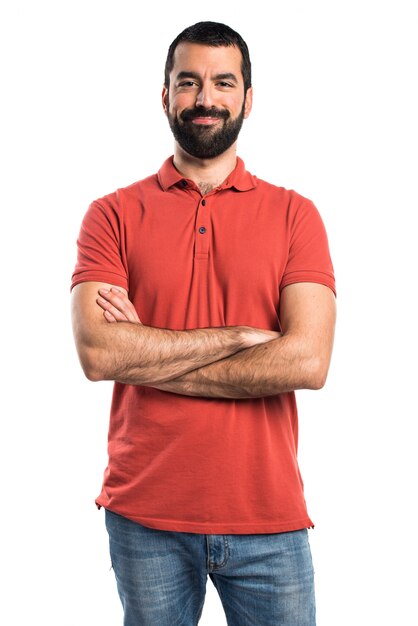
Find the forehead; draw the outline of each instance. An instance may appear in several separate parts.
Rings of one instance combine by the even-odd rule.
[[[174,78],[180,72],[188,71],[197,73],[203,75],[208,73],[211,74],[234,73],[238,78],[242,78],[242,72],[241,70],[242,58],[241,52],[236,45],[215,47],[194,43],[182,42],[175,48],[173,68],[171,74]]]

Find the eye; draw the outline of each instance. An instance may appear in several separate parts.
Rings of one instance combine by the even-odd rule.
[[[195,81],[191,80],[187,80],[180,82],[178,85],[178,87],[192,87],[198,84]]]
[[[221,81],[217,83],[219,87],[224,88],[232,88],[234,85],[231,83],[225,81]]]

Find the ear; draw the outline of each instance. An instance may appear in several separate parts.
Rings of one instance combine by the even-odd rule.
[[[162,92],[162,104],[164,112],[167,116],[168,108],[168,90],[166,86],[164,84]]]
[[[245,98],[244,111],[244,119],[248,118],[252,108],[253,96],[253,88],[251,87],[247,89],[247,90]]]

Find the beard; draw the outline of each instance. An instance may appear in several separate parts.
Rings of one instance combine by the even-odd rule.
[[[211,159],[216,157],[225,152],[237,139],[243,123],[244,115],[245,101],[240,112],[236,119],[231,119],[230,113],[225,110],[211,109],[206,109],[203,107],[198,107],[191,109],[186,109],[180,114],[179,119],[173,116],[168,111],[167,115],[170,127],[175,139],[179,144],[183,150],[192,156],[201,159]],[[220,128],[208,125],[195,125],[192,120],[199,117],[209,117],[218,118],[222,120]]]

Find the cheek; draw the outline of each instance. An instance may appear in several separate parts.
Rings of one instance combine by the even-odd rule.
[[[230,110],[233,116],[236,117],[240,114],[243,109],[243,105],[244,101],[242,96],[241,98],[238,94],[224,99],[223,104],[226,108]]]
[[[192,93],[184,94],[178,94],[174,95],[169,99],[170,113],[176,112],[180,112],[185,109],[193,107],[195,102],[196,97]]]
[[[179,116],[182,110],[182,108],[180,108],[176,102],[171,102],[170,100],[169,107],[167,110],[167,114],[173,119],[179,118]]]

